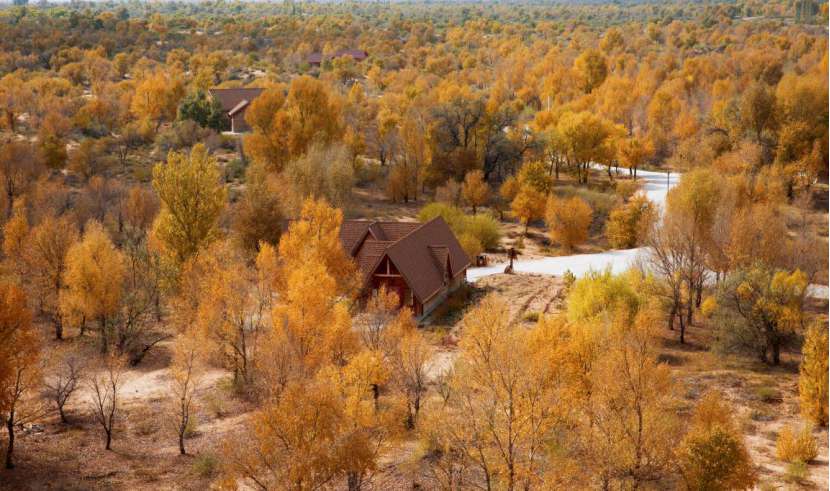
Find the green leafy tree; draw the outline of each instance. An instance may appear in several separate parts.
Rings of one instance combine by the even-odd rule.
[[[189,153],[170,152],[166,163],[158,163],[153,170],[153,186],[159,196],[161,203],[161,209],[154,225],[153,235],[160,241],[166,252],[170,253],[177,262],[182,263],[192,257],[203,247],[217,237],[218,232],[217,225],[219,217],[225,206],[227,193],[220,181],[220,170],[204,145],[197,143]]]
[[[217,99],[210,97],[203,91],[199,90],[185,97],[179,106],[178,111],[178,120],[190,120],[194,121],[204,128],[209,128],[219,131],[227,130],[227,119],[226,119],[220,103]]]

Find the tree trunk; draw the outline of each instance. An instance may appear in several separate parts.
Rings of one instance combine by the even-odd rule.
[[[59,341],[63,339],[63,328],[61,316],[58,314],[55,319],[55,339]]]
[[[672,307],[669,314],[668,322],[668,326],[669,330],[674,330],[674,323],[676,315],[677,315],[678,305],[677,301],[675,300],[672,305]]]
[[[64,405],[62,404],[58,406],[59,414],[62,423],[64,424],[68,424],[68,420],[65,414]]]
[[[771,342],[772,358],[772,363],[776,366],[780,365],[780,349],[781,347],[779,342],[775,341]]]
[[[179,439],[178,437],[179,445],[180,455],[186,455],[186,451],[184,443],[184,431],[179,431]]]
[[[417,419],[420,409],[420,393],[415,397],[414,404],[414,419]]]
[[[105,449],[107,450],[111,450],[112,429],[107,429],[105,430],[106,434],[106,444]]]
[[[349,491],[360,491],[362,488],[359,475],[355,472],[349,472],[347,475],[347,485]]]
[[[695,303],[694,302],[694,283],[691,281],[689,281],[688,286],[688,295],[687,318],[687,324],[691,325],[693,321],[693,312]]]
[[[8,434],[8,443],[5,461],[5,465],[6,469],[14,469],[13,458],[13,454],[15,438],[14,429],[14,417],[12,413],[6,421],[6,426]]]
[[[106,323],[106,319],[101,317],[100,321],[101,339],[100,350],[101,354],[107,354],[108,350],[108,344],[109,342]]]
[[[680,327],[679,331],[680,335],[680,342],[681,344],[685,344],[685,334],[686,324],[684,321],[683,315],[681,313],[680,318]]]

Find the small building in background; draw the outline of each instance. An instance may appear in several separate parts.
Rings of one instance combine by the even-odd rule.
[[[362,297],[367,298],[383,287],[398,294],[400,308],[410,308],[417,319],[422,320],[444,301],[451,292],[466,283],[466,271],[471,261],[446,223],[440,216],[426,223],[359,220],[345,220],[341,226],[340,239],[343,248],[356,262],[363,277]]]
[[[244,117],[245,111],[252,101],[262,93],[264,89],[260,88],[229,88],[225,89],[215,88],[209,89],[210,96],[219,101],[223,111],[228,119],[228,126],[232,133],[243,133],[251,130]]]

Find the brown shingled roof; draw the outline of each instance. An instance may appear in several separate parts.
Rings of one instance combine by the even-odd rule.
[[[340,239],[344,248],[351,256],[357,252],[357,248],[362,242],[368,233],[372,239],[376,240],[393,242],[398,240],[422,225],[417,222],[388,222],[364,220],[346,220],[341,224],[340,235]]]
[[[355,258],[362,272],[367,276],[371,275],[384,256],[389,258],[406,281],[416,297],[423,303],[427,301],[445,287],[444,269],[449,262],[450,277],[454,278],[463,273],[470,264],[469,259],[451,230],[440,216],[424,224],[408,222],[376,222],[364,220],[345,220],[341,226],[340,238],[345,250]]]
[[[231,88],[227,89],[211,88],[209,90],[210,94],[220,102],[223,110],[227,113],[237,108],[243,101],[251,102],[262,93],[264,89],[260,88]]]

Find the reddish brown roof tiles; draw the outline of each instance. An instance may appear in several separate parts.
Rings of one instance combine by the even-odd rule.
[[[227,113],[235,109],[237,110],[242,109],[236,107],[247,100],[246,104],[242,105],[243,108],[261,94],[264,89],[260,88],[231,88],[227,89],[211,88],[208,92],[220,102],[223,110]]]
[[[404,278],[416,297],[422,302],[426,302],[445,287],[445,267],[449,261],[449,278],[454,278],[463,273],[470,264],[469,259],[445,221],[438,217],[424,224],[408,222],[375,222],[364,220],[345,220],[341,227],[340,238],[345,250],[356,259],[361,270],[367,277],[371,275],[383,257],[388,257]]]

